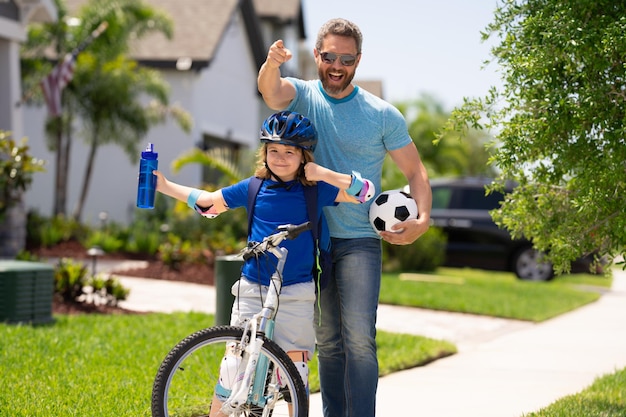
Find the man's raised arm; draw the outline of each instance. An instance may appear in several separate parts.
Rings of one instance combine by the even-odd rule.
[[[292,58],[292,54],[290,50],[285,48],[282,40],[278,40],[271,45],[265,62],[260,68],[257,81],[258,85],[258,89],[268,107],[274,110],[281,110],[287,107],[295,96],[296,92],[295,87],[288,81],[281,77],[280,66]]]

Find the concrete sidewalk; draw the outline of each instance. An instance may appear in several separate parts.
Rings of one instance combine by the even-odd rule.
[[[525,413],[536,411],[567,395],[577,393],[592,383],[595,378],[626,366],[626,272],[615,268],[613,288],[597,302],[543,323],[539,324],[461,314],[380,305],[378,328],[395,332],[417,334],[433,338],[448,340],[458,345],[459,354],[438,360],[426,366],[396,373],[380,379],[377,400],[377,415],[381,417],[400,415],[427,417],[520,417]],[[121,306],[139,311],[201,311],[211,313],[215,311],[215,288],[202,285],[171,282],[121,276],[120,280],[124,286],[131,289],[130,297]],[[321,417],[321,399],[318,393],[311,396],[311,417]]]
[[[525,413],[536,411],[567,395],[577,393],[591,384],[595,378],[622,368],[626,367],[626,274],[620,270],[615,272],[614,288],[597,302],[543,323],[517,329],[482,343],[475,343],[468,349],[461,349],[459,354],[435,362],[427,366],[397,373],[379,380],[377,416],[389,416],[407,412],[406,400],[411,398],[410,415],[434,417],[492,417],[520,417]]]

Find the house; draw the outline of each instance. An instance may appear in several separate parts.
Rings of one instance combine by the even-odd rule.
[[[150,35],[131,45],[131,54],[140,64],[158,69],[167,83],[171,86],[170,103],[180,105],[191,114],[194,124],[191,132],[187,135],[172,121],[154,127],[142,141],[141,148],[152,142],[159,154],[159,168],[172,180],[197,187],[203,181],[203,166],[189,165],[176,173],[172,173],[171,162],[183,153],[197,147],[205,149],[217,146],[226,146],[236,149],[257,149],[260,124],[270,112],[263,102],[257,90],[256,79],[260,65],[264,62],[270,43],[278,36],[293,45],[300,45],[305,37],[301,0],[148,0],[151,6],[160,9],[171,17],[174,23],[174,34],[171,40],[157,34]],[[81,220],[95,225],[102,217],[126,224],[132,221],[135,210],[139,154],[132,160],[113,144],[98,148],[90,189]],[[53,154],[46,149],[43,130],[47,113],[45,108],[31,106],[24,110],[24,135],[28,137],[32,154],[49,161],[47,173],[37,175],[25,199],[28,209],[36,208],[43,216],[52,214],[55,169]],[[88,149],[76,133],[72,146],[67,205],[66,210],[71,214],[78,200]],[[78,10],[85,0],[67,0],[69,13]],[[292,75],[299,74],[295,58],[286,69]],[[81,127],[78,123],[75,131],[80,132]]]
[[[11,132],[14,139],[18,140],[23,137],[24,113],[21,103],[22,95],[20,79],[20,43],[26,40],[28,24],[36,22],[50,22],[56,20],[56,9],[52,0],[2,0],[0,4],[0,130]],[[26,233],[26,217],[23,207],[18,205],[9,208],[0,219],[0,259],[6,258],[11,259],[24,248]]]
[[[23,110],[20,105],[22,94],[20,82],[15,81],[20,79],[20,44],[27,39],[27,26],[31,23],[50,22],[56,20],[56,10],[53,0],[5,0],[0,2],[0,129],[12,132],[15,139],[23,138]]]
[[[131,45],[131,56],[141,64],[159,70],[171,88],[170,103],[179,105],[191,114],[194,124],[191,132],[187,135],[172,121],[153,127],[141,143],[142,148],[152,142],[159,155],[159,168],[169,178],[185,185],[200,186],[206,178],[206,168],[198,164],[188,165],[174,174],[170,163],[182,154],[195,148],[228,147],[235,151],[246,150],[254,151],[259,145],[258,134],[261,123],[272,112],[265,105],[257,90],[256,80],[259,68],[264,61],[270,44],[276,39],[283,39],[294,54],[294,58],[282,67],[283,75],[316,77],[311,51],[303,47],[306,37],[301,0],[147,0],[150,5],[163,11],[172,18],[174,25],[173,39],[169,40],[159,34],[152,34]],[[106,218],[126,225],[134,220],[139,153],[131,160],[120,148],[105,144],[98,149],[86,203],[81,221],[94,224]],[[25,198],[27,209],[36,209],[41,215],[50,216],[53,210],[54,182],[54,156],[45,145],[44,129],[47,113],[44,107],[26,106],[24,110],[24,136],[28,136],[32,154],[48,161],[48,172],[36,176]],[[66,212],[72,213],[78,200],[86,164],[88,148],[76,133],[72,144]],[[87,0],[65,0],[70,14],[77,11]],[[362,86],[374,93],[381,94],[380,82],[373,81]],[[77,122],[75,130],[80,133],[81,125]]]

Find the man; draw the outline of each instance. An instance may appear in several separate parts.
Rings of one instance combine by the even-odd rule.
[[[274,110],[286,109],[298,112],[312,120],[318,130],[318,145],[315,152],[316,160],[322,165],[341,173],[352,173],[357,188],[361,177],[372,180],[377,190],[381,191],[382,164],[387,153],[407,178],[412,194],[418,204],[419,218],[397,224],[394,232],[382,232],[380,236],[391,244],[410,244],[426,232],[429,226],[432,196],[427,174],[400,112],[388,103],[351,84],[361,58],[362,36],[358,26],[344,19],[331,19],[320,28],[313,53],[318,70],[319,80],[306,81],[281,77],[280,66],[293,56],[280,39],[270,47],[266,61],[259,71],[258,87],[267,105]],[[368,217],[369,204],[357,205],[343,205],[325,209],[333,245],[334,278],[320,294],[321,317],[316,317],[316,335],[318,344],[320,380],[325,417],[374,417],[378,374],[375,338],[376,315],[381,277],[382,250],[379,237],[369,224]]]

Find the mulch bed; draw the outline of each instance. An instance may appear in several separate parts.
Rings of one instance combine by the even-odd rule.
[[[145,278],[150,278],[171,281],[178,281],[209,285],[214,285],[214,276],[213,265],[205,264],[184,264],[174,269],[165,264],[159,260],[150,260],[146,268],[120,270],[112,271],[112,275],[120,275]]]
[[[111,271],[111,275],[116,275],[186,282],[207,285],[214,285],[214,268],[212,262],[188,264],[181,264],[176,268],[172,268],[165,264],[161,260],[153,258],[139,258],[133,255],[117,253],[104,255],[98,259],[116,259],[120,260],[129,259],[148,261],[145,268],[119,270]],[[86,304],[82,303],[71,303],[55,298],[53,302],[53,314],[138,314],[135,312],[114,306]],[[42,258],[67,258],[84,260],[89,258],[87,251],[78,241],[67,241],[49,248],[28,248],[30,252]]]

